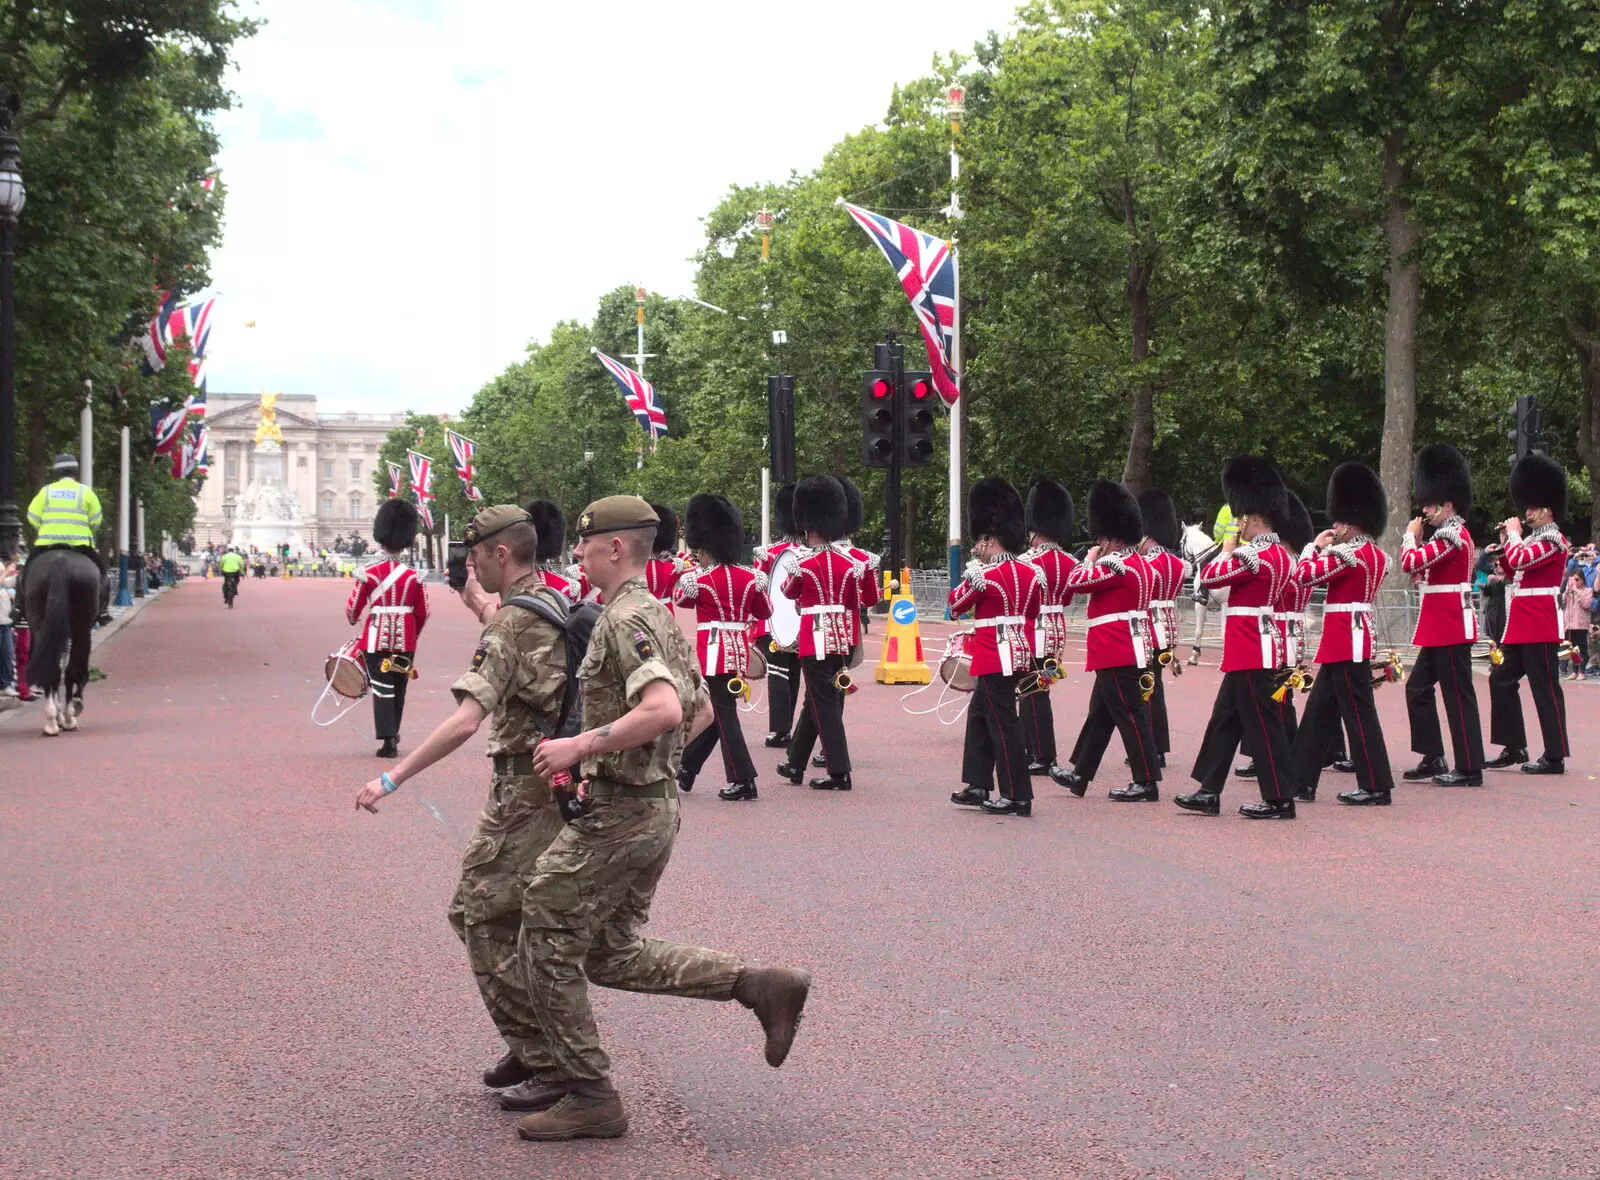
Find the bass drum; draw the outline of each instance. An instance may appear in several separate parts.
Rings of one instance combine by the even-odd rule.
[[[769,583],[772,606],[772,613],[769,623],[769,630],[778,647],[787,651],[797,651],[802,621],[796,602],[780,592],[779,588],[789,576],[797,572],[799,561],[792,547],[780,554],[775,564]]]
[[[976,680],[971,671],[971,658],[967,651],[967,646],[973,633],[970,629],[954,633],[947,641],[945,652],[939,664],[938,673],[941,679],[952,691],[973,692],[976,687]]]

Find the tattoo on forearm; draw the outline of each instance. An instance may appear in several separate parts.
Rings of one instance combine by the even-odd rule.
[[[607,723],[592,731],[591,752],[604,740],[609,737],[612,731],[612,723]]]

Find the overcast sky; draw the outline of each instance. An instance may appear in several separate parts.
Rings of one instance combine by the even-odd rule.
[[[225,237],[211,268],[218,301],[207,367],[211,390],[317,394],[326,409],[455,411],[561,318],[589,319],[601,292],[631,282],[671,296],[692,292],[691,256],[703,241],[700,221],[731,185],[773,181],[813,168],[838,138],[882,119],[894,84],[925,75],[936,53],[968,49],[989,30],[1009,27],[1014,0],[817,0],[790,6],[711,1],[557,3],[531,0],[261,0],[265,29],[238,50],[237,109],[219,116],[221,175],[228,189]]]

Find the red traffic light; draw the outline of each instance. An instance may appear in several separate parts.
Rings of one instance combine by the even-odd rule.
[[[874,381],[872,388],[872,396],[876,399],[882,399],[890,397],[892,393],[892,386],[889,381],[883,378],[879,378]]]
[[[917,379],[911,385],[911,395],[914,400],[920,401],[925,399],[929,396],[931,389],[929,382],[922,379]]]

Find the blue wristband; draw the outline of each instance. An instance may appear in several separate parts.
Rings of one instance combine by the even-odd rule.
[[[398,790],[398,785],[390,777],[387,772],[380,773],[380,781],[383,787],[385,795],[391,794]]]

